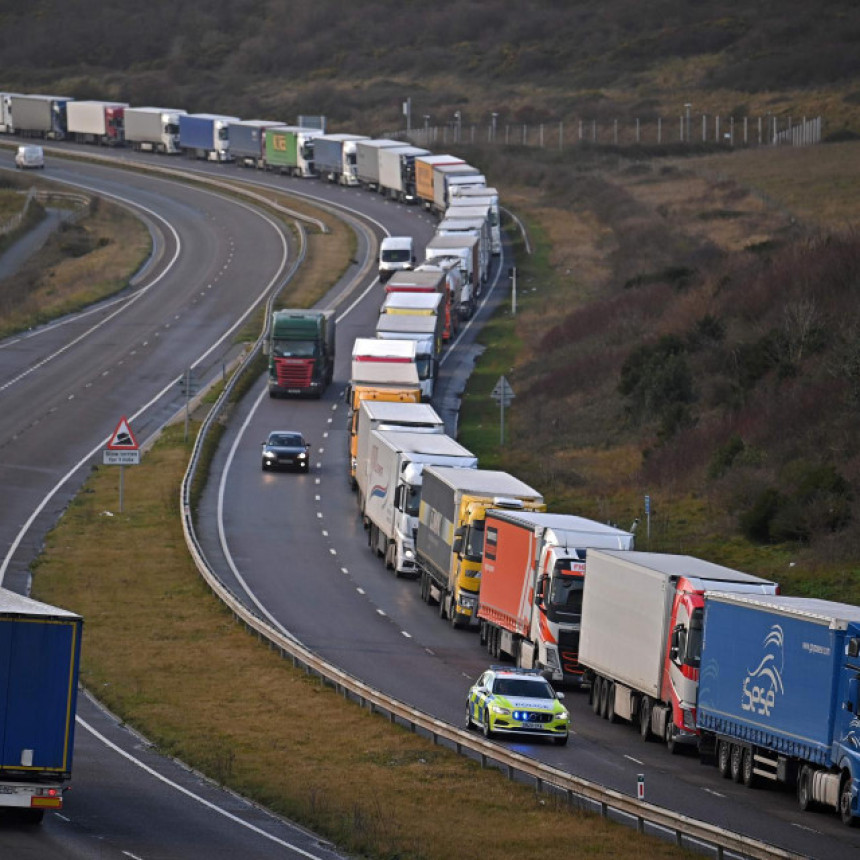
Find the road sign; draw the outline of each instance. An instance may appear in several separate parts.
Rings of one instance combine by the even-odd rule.
[[[491,393],[491,397],[502,406],[509,406],[515,395],[504,374],[499,379]]]
[[[120,420],[107,446],[108,451],[139,451],[139,446],[133,434],[126,417],[124,415]]]
[[[103,450],[103,465],[139,465],[140,461],[140,452],[137,448],[133,450]]]

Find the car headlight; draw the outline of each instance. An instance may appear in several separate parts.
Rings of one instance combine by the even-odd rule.
[[[569,714],[566,710],[562,710],[562,711],[555,715],[557,721],[568,722],[570,718]]]
[[[298,459],[304,459],[307,457],[307,453],[306,452],[302,452],[298,454]]]
[[[411,549],[406,549],[403,553],[404,559],[409,560],[414,559],[415,555],[414,551]]]
[[[510,709],[501,706],[496,704],[490,704],[489,708],[491,712],[497,715],[506,716],[512,715]]]
[[[273,452],[269,451],[265,451],[263,456],[267,459],[275,459],[275,455],[276,456]]]

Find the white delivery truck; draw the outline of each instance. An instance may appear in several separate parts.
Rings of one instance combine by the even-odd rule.
[[[379,316],[376,327],[376,337],[380,339],[414,340],[416,344],[416,359],[422,400],[432,399],[438,367],[439,355],[438,318],[427,315],[383,313]]]
[[[444,466],[471,469],[477,469],[477,457],[449,436],[442,434],[415,433],[404,430],[378,430],[371,431],[365,456],[363,483],[359,482],[359,497],[364,503],[363,517],[369,532],[369,545],[398,576],[417,576],[419,572],[415,555],[415,534],[417,530],[424,466]]]
[[[125,139],[137,151],[147,151],[168,154],[177,154],[181,153],[180,142],[179,117],[187,111],[180,109],[153,107],[128,107],[125,112]]]
[[[469,206],[475,205],[488,206],[492,247],[492,255],[499,255],[501,251],[501,234],[499,197],[498,192],[495,188],[480,186],[465,187],[461,186],[453,186],[451,190],[451,196],[449,200],[449,208],[460,205]]]

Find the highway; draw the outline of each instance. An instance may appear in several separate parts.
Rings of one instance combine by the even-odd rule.
[[[462,726],[466,689],[489,661],[473,632],[453,630],[419,599],[417,583],[395,579],[370,552],[346,478],[346,411],[341,394],[349,374],[349,353],[354,337],[371,335],[383,292],[369,277],[348,297],[339,283],[322,304],[336,304],[340,318],[335,382],[321,401],[269,400],[261,384],[249,393],[221,446],[201,510],[200,529],[221,576],[245,587],[275,622],[337,665],[387,693]],[[121,415],[136,416],[133,426],[140,439],[182,405],[171,384],[202,355],[283,273],[286,257],[283,235],[272,226],[260,228],[260,215],[200,190],[102,168],[52,161],[44,173],[130,199],[145,208],[160,250],[143,282],[155,282],[138,300],[112,303],[39,335],[0,345],[0,391],[11,406],[0,414],[0,481],[14,489],[15,507],[0,525],[4,556],[19,530],[59,480],[80,464],[45,506],[6,566],[6,586],[25,589],[28,563],[38,550],[41,534],[54,521],[82,479],[85,466]],[[573,690],[565,701],[572,709],[574,734],[567,748],[517,743],[517,750],[635,796],[637,775],[645,773],[648,801],[815,857],[839,858],[860,853],[860,838],[829,813],[801,814],[792,795],[782,791],[751,791],[719,778],[715,768],[699,765],[693,756],[671,756],[660,744],[642,744],[636,732],[595,718],[582,695]],[[370,193],[214,166],[194,165],[193,170],[289,188],[372,216],[373,230],[413,234],[420,251],[433,232],[433,222],[417,209],[388,203]],[[79,727],[74,791],[68,807],[73,821],[98,821],[123,833],[137,813],[130,797],[104,799],[97,786],[116,777],[88,770],[107,753],[93,750]],[[269,429],[300,429],[315,443],[313,465],[309,475],[261,473],[258,448]],[[473,328],[458,346],[458,354],[443,365],[442,388],[455,400],[473,356]],[[229,337],[201,363],[211,373],[232,357]],[[504,299],[508,261],[500,261],[493,303]],[[46,820],[43,836],[57,839],[73,828]],[[262,844],[247,856],[288,856]],[[86,857],[86,837],[70,853],[51,856]],[[235,272],[242,272],[242,290],[235,289]],[[207,324],[202,323],[197,307],[205,308]],[[290,565],[283,564],[285,546],[289,548]],[[29,402],[40,402],[35,416]],[[0,846],[9,834],[0,830]]]

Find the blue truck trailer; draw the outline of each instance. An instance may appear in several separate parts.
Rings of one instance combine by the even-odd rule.
[[[837,810],[845,824],[857,825],[860,810],[860,607],[814,599],[769,595],[706,593],[697,717],[703,754],[714,757],[722,775],[751,786],[762,780],[795,785],[802,810],[816,803]]]
[[[184,114],[179,117],[179,129],[180,147],[189,157],[220,162],[231,161],[229,130],[229,125],[240,121],[238,117],[201,113],[199,114]]]
[[[64,791],[71,775],[82,628],[81,616],[0,588],[0,756],[0,807],[13,808],[26,823],[39,823],[46,810],[62,809]]]

